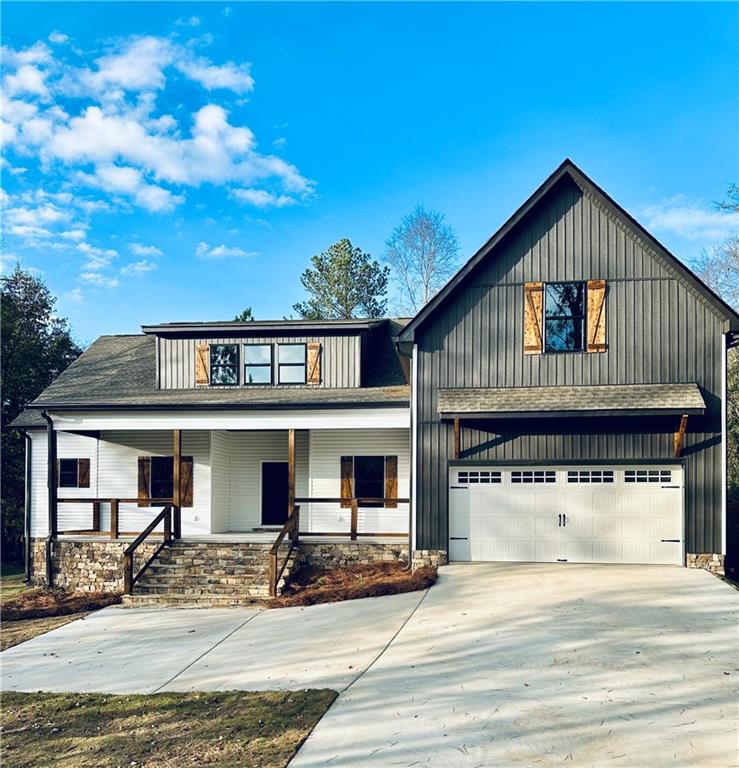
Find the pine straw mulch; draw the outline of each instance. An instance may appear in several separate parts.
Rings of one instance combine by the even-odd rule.
[[[350,566],[327,570],[310,567],[301,568],[291,576],[282,594],[269,602],[269,606],[275,608],[294,606],[303,606],[403,593],[426,589],[434,584],[437,578],[437,568],[430,566],[424,566],[412,572],[404,570],[404,564],[397,562],[382,562],[371,564]]]
[[[120,603],[122,599],[121,593],[103,592],[71,592],[60,589],[37,588],[29,590],[17,596],[4,601],[0,606],[0,618],[5,622],[69,615],[96,610],[110,605]]]

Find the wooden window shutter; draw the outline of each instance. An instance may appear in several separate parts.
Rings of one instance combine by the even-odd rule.
[[[209,384],[209,369],[210,365],[209,352],[209,345],[206,343],[200,343],[196,345],[195,368],[195,381],[196,385],[205,385]]]
[[[138,499],[146,499],[150,497],[151,457],[138,457]],[[147,502],[138,502],[138,507],[145,507],[149,506]]]
[[[82,458],[78,460],[78,488],[90,488],[90,458]]]
[[[341,502],[341,508],[351,508],[351,502],[350,500],[353,496],[353,456],[341,456],[341,487],[340,498],[349,500]]]
[[[181,459],[180,488],[180,498],[182,507],[193,507],[193,457],[184,455]]]
[[[587,284],[587,352],[606,352],[606,310],[605,306],[606,280],[589,280]]]
[[[385,456],[385,489],[384,494],[386,499],[398,499],[398,456]],[[386,502],[384,506],[389,509],[393,509],[397,508],[397,502]]]
[[[543,350],[543,293],[544,287],[542,282],[529,282],[524,285],[525,300],[524,313],[524,354],[541,354]]]
[[[317,342],[309,342],[307,345],[307,383],[313,385],[317,385],[321,383],[321,344]]]

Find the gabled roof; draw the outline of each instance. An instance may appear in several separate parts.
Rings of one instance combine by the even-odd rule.
[[[412,341],[416,330],[427,320],[478,265],[492,253],[497,246],[563,178],[568,177],[578,186],[615,211],[682,277],[722,315],[726,318],[728,325],[727,330],[739,330],[739,315],[638,222],[568,158],[564,161],[482,247],[475,253],[435,296],[426,304],[404,329],[400,336],[400,341]]]

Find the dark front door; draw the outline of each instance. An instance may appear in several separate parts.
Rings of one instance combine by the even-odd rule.
[[[261,490],[262,498],[262,524],[282,526],[287,521],[288,503],[288,462],[262,462]]]

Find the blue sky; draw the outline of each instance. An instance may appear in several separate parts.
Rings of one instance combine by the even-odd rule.
[[[299,276],[312,255],[345,236],[377,257],[399,218],[419,203],[443,212],[458,234],[464,258],[469,257],[567,155],[688,263],[738,227],[737,218],[719,214],[711,206],[738,177],[737,69],[739,5],[733,4],[534,4],[441,4],[52,3],[3,3],[3,263],[17,260],[43,274],[82,343],[102,333],[137,332],[142,323],[189,319],[229,319],[249,304],[259,319],[284,317],[302,296]]]

